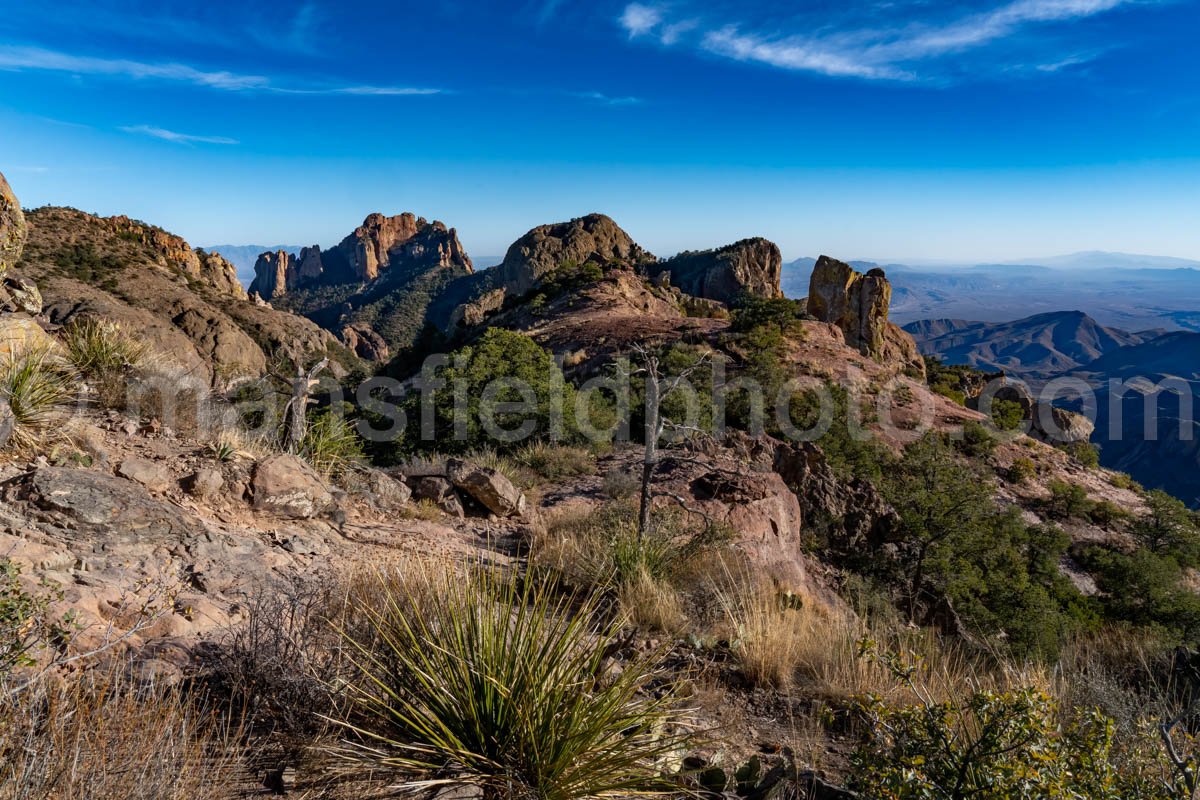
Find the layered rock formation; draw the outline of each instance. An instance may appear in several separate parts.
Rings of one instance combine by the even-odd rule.
[[[911,336],[887,320],[893,290],[882,269],[872,269],[866,274],[859,273],[848,264],[822,255],[813,268],[807,302],[808,313],[821,321],[834,324],[843,332],[846,343],[877,361],[896,364],[915,373],[924,374],[923,361]]]
[[[681,253],[663,263],[660,268],[669,273],[671,284],[689,295],[729,303],[744,295],[766,298],[781,297],[780,282],[782,261],[779,249],[774,243],[762,238],[750,238],[714,250]]]
[[[20,204],[11,189],[4,176],[0,173],[0,279],[3,279],[7,271],[19,259],[26,237],[26,223]]]
[[[615,261],[639,264],[654,258],[633,241],[629,235],[610,218],[601,214],[591,214],[568,222],[545,225],[532,229],[510,246],[502,263],[496,268],[498,281],[511,296],[520,296],[532,290],[545,275],[568,263],[582,264],[589,262],[605,264]]]

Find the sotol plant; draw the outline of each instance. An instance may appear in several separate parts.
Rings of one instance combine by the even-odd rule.
[[[652,660],[634,660],[614,674],[605,671],[605,658],[617,642],[617,623],[600,624],[599,600],[559,597],[545,584],[482,568],[464,577],[447,570],[420,573],[407,581],[384,581],[378,603],[367,611],[369,636],[350,636],[360,675],[352,694],[356,721],[349,729],[354,741],[339,751],[357,766],[377,772],[399,772],[412,785],[431,782],[479,786],[487,798],[537,797],[546,800],[641,795],[668,788],[661,774],[663,759],[678,752],[687,737],[675,727],[671,692],[648,693],[646,685],[662,676]]]

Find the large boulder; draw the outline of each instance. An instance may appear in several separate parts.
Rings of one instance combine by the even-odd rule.
[[[259,462],[256,466],[251,484],[253,495],[253,507],[258,510],[268,511],[287,518],[306,519],[318,516],[332,504],[333,496],[320,476],[311,466],[296,456],[288,454],[277,454]]]
[[[523,493],[504,476],[496,470],[455,459],[447,461],[447,477],[454,486],[477,501],[491,512],[499,516],[504,517],[524,514],[526,506],[526,499]]]
[[[807,303],[807,312],[820,321],[836,324],[843,332],[847,344],[876,359],[883,359],[888,316],[892,291],[883,269],[872,269],[864,276],[848,264],[822,255],[817,262],[812,273]]]
[[[653,258],[610,218],[601,214],[591,214],[571,221],[540,226],[532,229],[510,246],[502,263],[496,268],[500,284],[513,296],[521,296],[535,288],[544,276],[567,263],[583,264],[589,262],[604,264],[614,261],[640,263]]]
[[[762,238],[750,238],[713,250],[681,253],[663,263],[661,269],[669,272],[671,284],[686,293],[697,297],[729,303],[744,295],[766,298],[781,297],[780,281],[782,260],[779,248],[774,243]]]
[[[54,350],[58,348],[57,342],[31,317],[23,313],[0,314],[0,360],[31,350]]]
[[[25,219],[20,204],[3,175],[0,173],[0,280],[4,277],[8,269],[18,261],[22,252],[27,233]]]
[[[344,345],[362,359],[374,362],[384,362],[388,360],[390,353],[386,340],[370,327],[361,325],[345,325],[340,332],[339,338]]]

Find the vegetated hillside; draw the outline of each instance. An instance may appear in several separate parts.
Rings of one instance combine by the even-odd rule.
[[[968,365],[986,371],[997,371],[1027,379],[1043,380],[1053,375],[1078,368],[1120,348],[1143,342],[1160,335],[1162,331],[1132,333],[1099,325],[1094,319],[1079,311],[1063,311],[1037,315],[1005,323],[990,323],[943,319],[917,321],[903,327],[915,338],[922,354],[935,356],[947,363]]]
[[[99,218],[73,209],[46,207],[28,213],[29,241],[13,275],[36,284],[44,301],[46,318],[57,325],[67,324],[76,318],[95,317],[118,322],[195,375],[224,382],[238,376],[260,376],[275,358],[306,361],[329,353],[343,370],[352,368],[357,360],[324,331],[306,320],[249,301],[232,265],[218,254],[193,250],[184,240],[156,227],[123,217]]]

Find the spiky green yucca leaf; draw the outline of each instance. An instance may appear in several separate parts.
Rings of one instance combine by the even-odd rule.
[[[0,396],[8,402],[15,421],[15,425],[9,446],[20,451],[35,448],[54,432],[75,396],[76,376],[62,360],[45,348],[31,348],[0,360]]]
[[[74,321],[63,329],[61,338],[67,350],[67,357],[82,374],[96,376],[122,370],[127,367],[136,367],[147,359],[149,348],[147,344],[126,332],[119,324],[90,318]]]
[[[366,742],[343,752],[374,770],[400,771],[413,786],[430,780],[480,785],[488,797],[532,797],[551,800],[652,794],[669,789],[661,773],[665,759],[678,753],[688,737],[678,725],[670,691],[653,697],[645,690],[661,674],[651,661],[628,663],[618,674],[606,674],[604,661],[618,634],[615,625],[597,625],[597,600],[588,598],[577,604],[556,596],[545,585],[484,569],[468,576],[420,578],[418,587],[386,588],[377,609],[368,611],[373,643],[352,640],[363,679],[353,694],[360,722],[351,727]]]
[[[361,438],[356,431],[354,425],[343,417],[324,410],[310,420],[300,445],[300,453],[316,470],[330,476],[337,476],[353,465],[362,461],[364,457]]]

